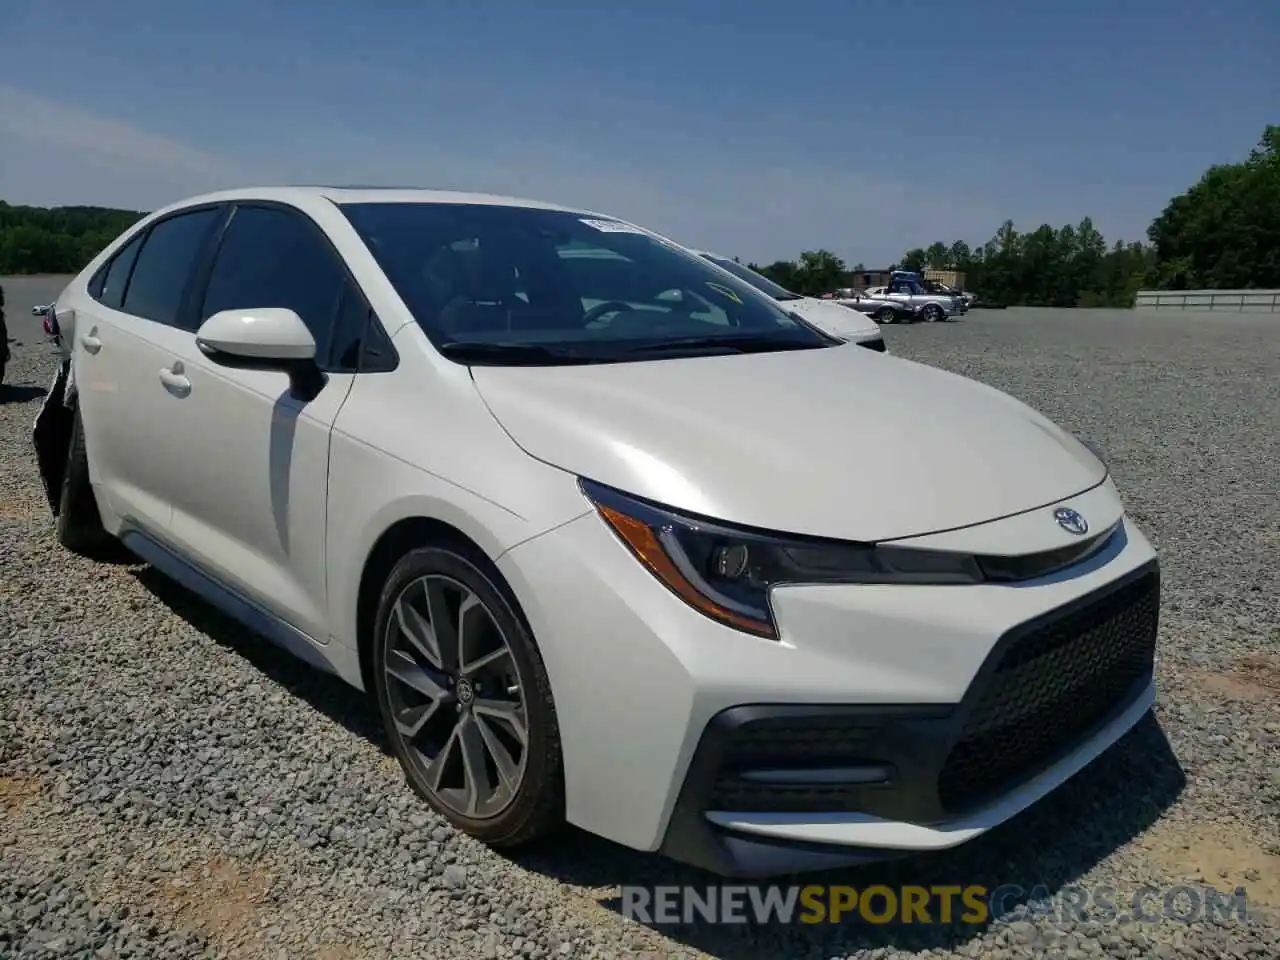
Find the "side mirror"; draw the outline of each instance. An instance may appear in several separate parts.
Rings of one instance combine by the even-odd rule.
[[[311,333],[296,312],[282,308],[264,308],[252,310],[229,310],[216,313],[205,320],[196,333],[197,346],[214,360],[219,354],[238,359],[260,361],[267,365],[275,364],[286,365],[298,361],[314,360],[316,345]]]
[[[306,399],[312,399],[324,385],[325,379],[315,361],[316,347],[315,339],[297,312],[284,308],[259,308],[259,309],[219,311],[205,320],[196,333],[196,345],[207,358],[220,365],[237,368],[282,370],[289,374],[293,390]]]

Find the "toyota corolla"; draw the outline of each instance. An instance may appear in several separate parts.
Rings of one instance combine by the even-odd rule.
[[[830,338],[751,286],[652,231],[602,214],[485,195],[345,188],[277,188],[208,194],[152,213],[111,244],[62,293],[52,311],[67,351],[33,432],[59,541],[90,556],[122,545],[262,635],[371,694],[409,784],[440,815],[483,842],[507,847],[549,834],[566,821],[614,841],[731,874],[760,875],[952,847],[999,825],[1061,784],[1120,738],[1152,705],[1159,590],[1157,559],[1092,449],[1015,399],[972,380]]]

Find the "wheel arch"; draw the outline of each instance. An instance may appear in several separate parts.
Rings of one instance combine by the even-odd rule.
[[[515,615],[523,621],[528,630],[528,621],[511,586],[498,570],[493,552],[484,548],[478,540],[453,523],[423,513],[396,520],[379,535],[368,552],[362,568],[356,596],[356,640],[361,681],[366,691],[372,690],[372,668],[373,636],[379,601],[385,582],[397,563],[412,550],[426,546],[451,546],[485,561],[485,575],[491,579],[499,590],[505,592]]]

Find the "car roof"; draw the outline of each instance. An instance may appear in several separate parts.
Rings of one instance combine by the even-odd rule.
[[[165,209],[176,209],[198,204],[239,200],[269,200],[296,204],[317,199],[324,199],[336,204],[361,203],[383,203],[484,204],[553,210],[599,216],[591,211],[523,198],[483,193],[410,187],[372,186],[289,185],[249,187],[224,190],[187,198]]]

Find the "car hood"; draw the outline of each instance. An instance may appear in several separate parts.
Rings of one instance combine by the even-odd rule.
[[[860,340],[882,336],[878,325],[862,313],[836,302],[807,297],[796,301],[783,301],[779,305],[829,334],[844,339]]]
[[[531,456],[573,473],[671,507],[730,522],[777,531],[867,541],[903,538],[957,528],[1016,514],[1073,496],[1104,481],[1107,469],[1080,442],[1025,405],[985,385],[933,368],[847,344],[824,349],[563,367],[473,366],[472,375],[483,400],[514,441]]]

